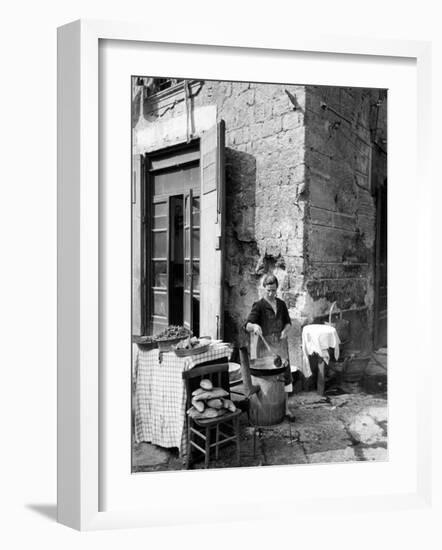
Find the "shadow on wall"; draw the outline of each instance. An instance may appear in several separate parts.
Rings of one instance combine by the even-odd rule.
[[[253,155],[227,147],[225,151],[226,169],[226,241],[224,291],[225,339],[240,346],[243,335],[241,329],[254,301],[258,298],[257,287],[259,276],[256,270],[259,253],[255,235],[256,183],[256,160]]]

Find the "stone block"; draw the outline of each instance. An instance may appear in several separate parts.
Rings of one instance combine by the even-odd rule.
[[[282,128],[285,130],[291,130],[296,128],[300,126],[299,118],[297,113],[294,111],[283,115],[282,118]]]
[[[281,150],[280,159],[281,166],[285,168],[292,168],[298,165],[304,161],[304,148],[294,146],[294,147]]]
[[[231,83],[232,89],[232,96],[238,96],[243,93],[247,91],[250,87],[252,83],[246,82],[233,82]]]
[[[321,173],[329,177],[332,171],[332,164],[333,166],[331,155],[324,153],[319,149],[311,148],[306,139],[305,154],[305,162],[308,168]]]
[[[331,210],[323,208],[319,208],[313,205],[310,208],[310,212],[312,226],[313,225],[317,224],[321,225],[325,225],[329,227],[334,227],[334,214]]]
[[[353,232],[356,231],[357,221],[354,215],[341,213],[339,212],[335,212],[333,217],[334,227]]]
[[[249,106],[253,106],[255,103],[255,89],[251,88],[244,94],[246,103]]]
[[[353,234],[343,230],[320,226],[312,223],[311,235],[309,248],[311,260],[315,261],[330,262],[342,262],[346,251],[351,248]]]
[[[355,136],[355,144],[356,154],[354,154],[353,159],[354,160],[353,164],[356,170],[358,170],[360,173],[368,175],[369,171],[370,161],[369,148],[359,137]]]
[[[293,239],[290,239],[286,244],[285,250],[285,254],[289,257],[299,257],[303,256],[303,253],[304,241],[303,237],[297,237]]]
[[[339,421],[322,419],[315,424],[310,420],[307,425],[303,425],[302,420],[299,419],[301,411],[296,409],[295,413],[298,425],[296,426],[299,436],[300,442],[302,443],[307,455],[313,453],[344,449],[351,446],[351,441],[344,429],[343,425]],[[308,412],[311,413],[310,409]]]
[[[243,135],[242,133],[243,141],[244,143],[248,143],[250,140],[250,128],[247,124],[247,126],[244,126],[242,129]]]
[[[368,192],[370,189],[370,182],[368,176],[368,174],[363,174],[359,172],[354,172],[354,176],[356,185],[361,188],[366,189]]]
[[[261,132],[262,137],[272,136],[280,132],[282,127],[281,123],[282,121],[281,117],[274,117],[264,121],[262,129],[262,134]]]
[[[367,414],[360,414],[349,424],[349,431],[355,441],[367,444],[384,443],[387,441],[383,430],[372,417]]]
[[[283,152],[287,151],[294,152],[296,157],[299,159],[299,163],[303,163],[305,155],[304,140],[304,132],[303,128],[298,128],[300,129],[289,131],[283,131],[278,134],[277,139],[277,146],[280,151]]]
[[[387,422],[388,418],[388,411],[384,403],[383,406],[370,406],[365,409],[367,414],[372,417],[378,423]]]
[[[250,130],[250,140],[254,142],[257,141],[261,140],[262,136],[263,122],[256,122],[251,125]]]
[[[378,461],[383,462],[388,461],[388,449],[384,447],[371,447],[369,448],[362,448],[361,453],[366,461]]]
[[[293,106],[288,97],[286,93],[284,95],[274,101],[272,105],[272,112],[273,116],[280,116],[284,114],[289,113],[293,111]]]
[[[265,461],[263,465],[280,465],[301,464],[305,464],[308,462],[303,449],[301,445],[288,439],[276,439],[270,443],[265,444]]]
[[[267,102],[258,102],[256,95],[255,97],[255,103],[253,107],[253,115],[255,122],[263,122],[266,120],[271,119],[271,103]]]
[[[346,447],[342,449],[337,449],[320,452],[315,452],[307,455],[308,463],[321,464],[337,463],[350,462],[356,461],[359,459],[356,456],[352,447]]]
[[[291,396],[289,401],[291,406],[298,407],[305,407],[311,405],[326,404],[327,400],[324,396],[320,396],[317,392],[305,392]]]

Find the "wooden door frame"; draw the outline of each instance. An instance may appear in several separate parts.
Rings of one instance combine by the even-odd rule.
[[[152,332],[151,313],[153,305],[151,288],[152,278],[151,269],[152,263],[151,259],[152,239],[152,223],[151,214],[149,209],[152,204],[154,195],[152,186],[154,174],[163,169],[184,166],[191,164],[196,161],[200,162],[200,153],[199,138],[195,138],[188,143],[183,143],[144,153],[144,171],[141,188],[142,214],[141,241],[142,239],[141,256],[142,273],[141,276],[142,285],[141,294],[141,322],[142,334],[151,336]],[[170,158],[162,163],[160,168],[156,170],[152,170],[152,162],[158,159],[170,155]],[[169,241],[167,245],[168,256],[167,263],[170,263],[170,255],[169,251],[170,243]],[[168,241],[170,240],[170,226],[168,232]],[[179,157],[180,152],[184,154],[184,158]],[[169,303],[169,288],[168,290],[168,305]],[[174,155],[178,156],[178,159],[174,159]],[[190,151],[190,155],[185,154]]]

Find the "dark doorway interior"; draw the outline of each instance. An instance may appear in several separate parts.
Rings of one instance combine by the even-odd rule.
[[[170,323],[174,325],[182,325],[183,321],[183,302],[184,280],[184,250],[183,241],[184,237],[183,230],[183,196],[179,195],[171,197],[170,204],[171,235],[170,274],[170,285],[169,285],[171,297],[170,304]]]
[[[387,179],[376,189],[376,257],[375,306],[374,344],[376,349],[387,347]]]

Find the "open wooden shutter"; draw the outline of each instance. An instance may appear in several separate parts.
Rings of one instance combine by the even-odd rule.
[[[143,214],[142,209],[142,183],[144,180],[144,156],[136,153],[133,157],[132,175],[133,179],[132,184],[132,335],[143,335],[142,306],[142,295],[143,293],[142,284],[142,218]]]
[[[223,338],[224,327],[223,322],[223,290],[224,268],[224,238],[225,166],[224,159],[225,127],[223,120],[218,125],[203,134],[200,141],[201,153],[200,161],[201,169],[201,207],[200,265],[200,334],[212,336],[214,338]]]
[[[170,275],[169,271],[170,259],[170,197],[166,196],[153,197],[151,214],[150,265],[149,292],[151,297],[150,328],[152,334],[157,334],[163,331],[169,324],[169,294],[170,286],[169,281]]]

